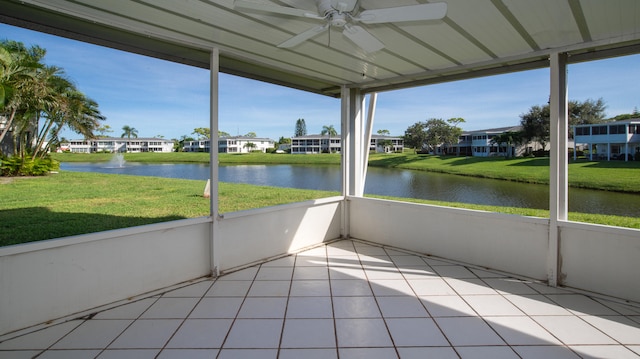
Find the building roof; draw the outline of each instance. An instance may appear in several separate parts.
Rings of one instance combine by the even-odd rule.
[[[297,136],[293,136],[292,139],[309,139],[326,138],[331,137],[327,134],[323,134],[325,135],[319,134],[311,134],[309,135]],[[330,136],[333,138],[340,138],[340,134],[335,134],[337,135]]]
[[[479,133],[495,133],[512,132],[522,131],[523,127],[519,125],[515,126],[511,126],[495,128],[469,131],[463,131],[462,135],[469,135]]]
[[[153,141],[170,142],[174,142],[173,140],[160,138],[154,138],[134,137],[130,138],[122,137],[98,137],[100,138],[88,139],[72,139],[68,141],[135,141],[146,142]]]
[[[328,138],[329,136],[330,135],[313,134],[310,135],[298,136],[291,137],[294,139],[309,139]],[[372,139],[402,139],[402,136],[387,136],[383,135],[373,134],[371,136]],[[330,137],[338,139],[340,138],[340,134],[333,136]]]
[[[321,23],[314,19],[235,9],[231,0],[189,1],[161,0],[148,1],[130,0],[107,1],[73,0],[0,0],[0,21],[6,23],[132,52],[205,68],[209,68],[211,48],[219,49],[221,71],[335,97],[339,97],[343,86],[361,89],[364,93],[429,84],[544,67],[549,67],[549,54],[560,52],[569,53],[569,62],[573,63],[640,52],[640,3],[636,0],[546,0],[532,1],[490,0],[484,1],[446,0],[447,12],[442,20],[385,24],[361,25],[386,45],[381,51],[366,53],[345,38],[338,26],[293,48],[278,48],[278,44]],[[278,5],[317,13],[315,2],[311,0],[249,0],[256,2]],[[349,7],[359,4],[362,9],[376,9],[390,6],[388,2],[372,0],[340,0]],[[393,6],[416,5],[414,0],[393,1]]]
[[[576,126],[580,126],[584,127],[591,126],[598,126],[616,124],[623,124],[640,123],[640,118],[632,118],[634,119],[618,120],[619,121],[606,122],[591,124],[585,124],[573,125]]]
[[[227,136],[223,137],[220,137],[219,140],[239,140],[258,141],[273,141],[272,139],[268,138],[257,137],[239,136]]]

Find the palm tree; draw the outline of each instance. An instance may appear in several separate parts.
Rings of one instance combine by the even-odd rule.
[[[45,52],[41,47],[33,46],[28,49],[21,43],[10,41],[2,41],[0,44],[0,114],[5,116],[5,126],[2,132],[0,132],[0,143],[4,138],[9,130],[13,128],[15,120],[21,121],[25,118],[31,118],[25,114],[34,109],[29,105],[29,99],[33,98],[35,88],[34,83],[37,72],[42,66],[39,61],[44,57]],[[22,124],[14,127],[25,128]]]
[[[250,152],[254,150],[257,146],[255,143],[251,142],[246,142],[243,147],[246,148],[247,148],[248,152]]]
[[[128,146],[130,138],[132,137],[137,138],[138,136],[138,131],[134,128],[127,125],[126,125],[122,127],[123,132],[121,136],[121,138],[124,138],[126,136],[128,140],[127,142],[127,146]],[[129,150],[127,149],[126,149],[127,151]]]
[[[506,157],[509,158],[513,156],[512,150],[512,146],[521,144],[523,140],[523,133],[521,132],[508,131],[503,133],[496,135],[490,140],[490,143],[499,146],[503,144],[506,146]]]
[[[38,77],[40,81],[42,98],[41,103],[42,107],[36,117],[36,128],[39,128],[38,122],[41,116],[45,121],[37,136],[32,158],[43,158],[47,152],[49,146],[45,145],[48,134],[50,142],[55,142],[60,131],[66,126],[87,138],[95,137],[93,132],[99,127],[101,121],[105,119],[99,112],[97,103],[76,89],[72,82],[64,77],[61,69],[54,67],[45,67]]]
[[[75,132],[83,135],[84,139],[95,138],[94,132],[100,127],[100,122],[106,119],[99,111],[97,102],[88,97],[76,90],[70,88],[70,91],[64,94],[62,103],[64,103],[65,111],[56,123],[56,126],[52,128],[50,135],[49,142],[55,142],[60,131],[66,126]],[[48,145],[40,153],[40,157],[44,156],[48,149]],[[38,150],[45,138],[42,135],[42,139],[37,148]]]
[[[123,132],[121,136],[121,138],[127,137],[127,139],[130,139],[132,137],[137,138],[138,136],[138,131],[134,128],[127,125],[126,125],[122,127]]]
[[[334,127],[333,125],[324,125],[322,130],[321,132],[321,136],[328,135],[328,139],[327,150],[328,153],[331,153],[331,137],[333,136],[337,136],[337,132]]]
[[[67,92],[75,89],[74,85],[65,77],[62,68],[42,65],[37,67],[28,81],[22,83],[20,90],[21,99],[17,119],[14,129],[14,143],[19,146],[14,151],[24,158],[27,146],[33,149],[33,158],[35,158],[42,145],[51,126],[55,123],[61,127],[67,106],[66,99]],[[46,120],[44,127],[38,132],[40,128],[40,121],[43,116]]]

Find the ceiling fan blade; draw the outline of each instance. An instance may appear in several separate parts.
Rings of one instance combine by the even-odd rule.
[[[234,0],[234,9],[253,11],[267,12],[300,17],[312,18],[321,20],[325,18],[319,16],[315,13],[310,12],[307,10],[300,9],[292,7],[288,7],[250,1],[240,0]]]
[[[295,46],[321,33],[329,27],[326,23],[325,25],[321,25],[314,27],[299,34],[293,37],[278,45],[277,47],[282,48],[290,48]]]
[[[446,15],[447,9],[447,4],[443,2],[439,3],[433,3],[378,9],[366,10],[360,13],[356,20],[365,24],[370,24],[396,22],[434,20],[441,19]]]
[[[363,28],[359,26],[345,26],[343,33],[344,37],[345,36],[363,50],[367,53],[371,53],[375,52],[384,48],[384,44]]]

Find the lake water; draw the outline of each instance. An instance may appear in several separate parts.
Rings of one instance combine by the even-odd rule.
[[[545,185],[538,185],[409,170],[369,167],[365,187],[365,193],[401,197],[490,205],[548,209],[549,188]],[[230,165],[219,167],[219,178],[222,182],[245,183],[249,184],[293,188],[341,191],[341,171],[339,166],[265,165]],[[147,164],[127,162],[123,168],[102,163],[61,163],[61,170],[163,177],[202,180],[209,179],[209,164]],[[636,217],[640,217],[640,195],[570,188],[569,193],[569,210],[573,212],[608,214]]]

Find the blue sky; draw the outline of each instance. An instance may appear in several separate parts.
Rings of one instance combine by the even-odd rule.
[[[110,135],[120,137],[124,125],[136,127],[139,137],[153,137],[178,138],[183,135],[191,135],[195,127],[208,127],[209,109],[208,99],[209,73],[205,70],[83,43],[6,25],[0,23],[0,38],[19,41],[28,46],[39,45],[47,50],[45,64],[61,66],[81,91],[98,102],[101,111],[114,132]],[[378,97],[374,130],[387,129],[394,135],[402,135],[411,124],[433,118],[463,117],[466,121],[461,127],[465,130],[472,130],[517,125],[521,114],[526,113],[531,106],[546,104],[549,94],[549,69],[536,70],[381,93]],[[242,135],[250,132],[276,140],[282,136],[289,137],[293,135],[297,118],[305,118],[308,134],[319,133],[324,125],[331,125],[340,130],[340,103],[337,99],[223,74],[220,79],[221,90],[219,128],[233,135]],[[623,113],[631,113],[640,103],[637,87],[640,79],[640,55],[635,55],[569,66],[569,99],[580,101],[603,98],[607,105],[606,116],[611,117]],[[68,138],[80,138],[75,134],[67,130],[63,135]]]

